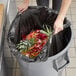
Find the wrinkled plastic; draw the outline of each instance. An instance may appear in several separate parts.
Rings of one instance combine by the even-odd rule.
[[[68,44],[71,39],[71,28],[69,26],[68,28],[66,27],[65,29],[57,34],[52,36],[51,43],[49,41],[49,57],[55,55],[60,52],[66,48]],[[70,26],[70,23],[69,24]]]
[[[12,53],[16,56],[22,59],[27,62],[32,62],[41,61],[45,61],[49,58],[47,57],[50,57],[58,53],[64,49],[68,44],[69,40],[70,42],[70,37],[68,37],[72,34],[70,33],[70,35],[67,34],[69,33],[67,32],[72,32],[68,30],[70,30],[70,25],[71,25],[69,21],[65,18],[64,23],[64,27],[65,29],[57,34],[58,35],[51,35],[47,42],[43,47],[39,55],[33,59],[30,59],[25,56],[21,55],[16,48],[16,44],[19,43],[20,39],[21,41],[21,36],[25,34],[26,35],[30,33],[33,28],[33,30],[37,29],[41,29],[45,30],[44,29],[42,26],[46,24],[47,26],[52,28],[52,32],[53,30],[53,25],[57,17],[57,12],[54,11],[45,7],[29,7],[28,9],[21,14],[19,12],[12,23],[8,33],[8,40],[9,46],[11,50]]]

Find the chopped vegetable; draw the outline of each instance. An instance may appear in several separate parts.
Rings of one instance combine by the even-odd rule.
[[[42,48],[47,41],[47,40],[51,33],[50,29],[46,26],[46,30],[40,30],[38,29],[34,31],[32,31],[26,36],[27,35],[22,35],[22,39],[18,45],[17,43],[17,48],[19,52],[23,55],[27,57],[32,58],[36,57],[41,51]]]

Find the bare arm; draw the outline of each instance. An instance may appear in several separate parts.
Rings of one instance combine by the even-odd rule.
[[[24,0],[25,3],[29,2],[29,0]]]
[[[22,12],[27,9],[29,4],[29,0],[24,0],[22,4],[18,6],[18,12],[21,11]]]
[[[71,0],[62,0],[62,2],[60,10],[57,18],[54,24],[54,28],[55,32],[54,31],[55,34],[62,30],[63,30],[63,21],[67,12],[68,9],[71,3]]]
[[[55,34],[61,31],[62,29],[63,31],[63,22],[66,14],[71,2],[71,0],[62,0],[62,2],[60,10],[57,18],[54,24],[54,34]],[[18,11],[21,11],[22,12],[27,9],[29,4],[29,0],[24,0],[24,2],[20,5],[18,7]]]

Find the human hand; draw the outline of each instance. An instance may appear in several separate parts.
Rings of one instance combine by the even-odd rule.
[[[61,31],[63,30],[63,20],[61,19],[56,19],[55,23],[54,24],[54,34],[56,34]]]
[[[18,12],[22,12],[26,10],[28,7],[29,3],[27,2],[23,2],[22,4],[17,7]]]

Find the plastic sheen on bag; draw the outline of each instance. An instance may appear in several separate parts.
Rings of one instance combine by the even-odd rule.
[[[20,58],[26,62],[35,62],[39,61],[38,62],[42,61],[46,61],[48,58],[49,57],[53,56],[60,52],[61,51],[67,46],[69,41],[70,41],[71,32],[70,29],[70,25],[71,25],[69,21],[65,18],[64,21],[64,30],[55,35],[51,35],[47,42],[46,43],[43,47],[41,51],[38,56],[33,59],[27,58],[29,57],[24,56],[18,52],[18,50],[16,48],[16,44],[18,44],[21,39],[21,35],[26,34],[24,35],[28,35],[31,31],[33,28],[33,30],[38,29],[43,29],[43,25],[47,25],[47,27],[51,27],[53,32],[53,25],[57,17],[57,12],[52,10],[53,9],[50,9],[46,7],[29,7],[28,9],[21,14],[19,12],[13,21],[10,27],[8,34],[8,41],[9,47],[11,50],[11,51],[15,56]],[[69,34],[67,33],[70,32]]]

